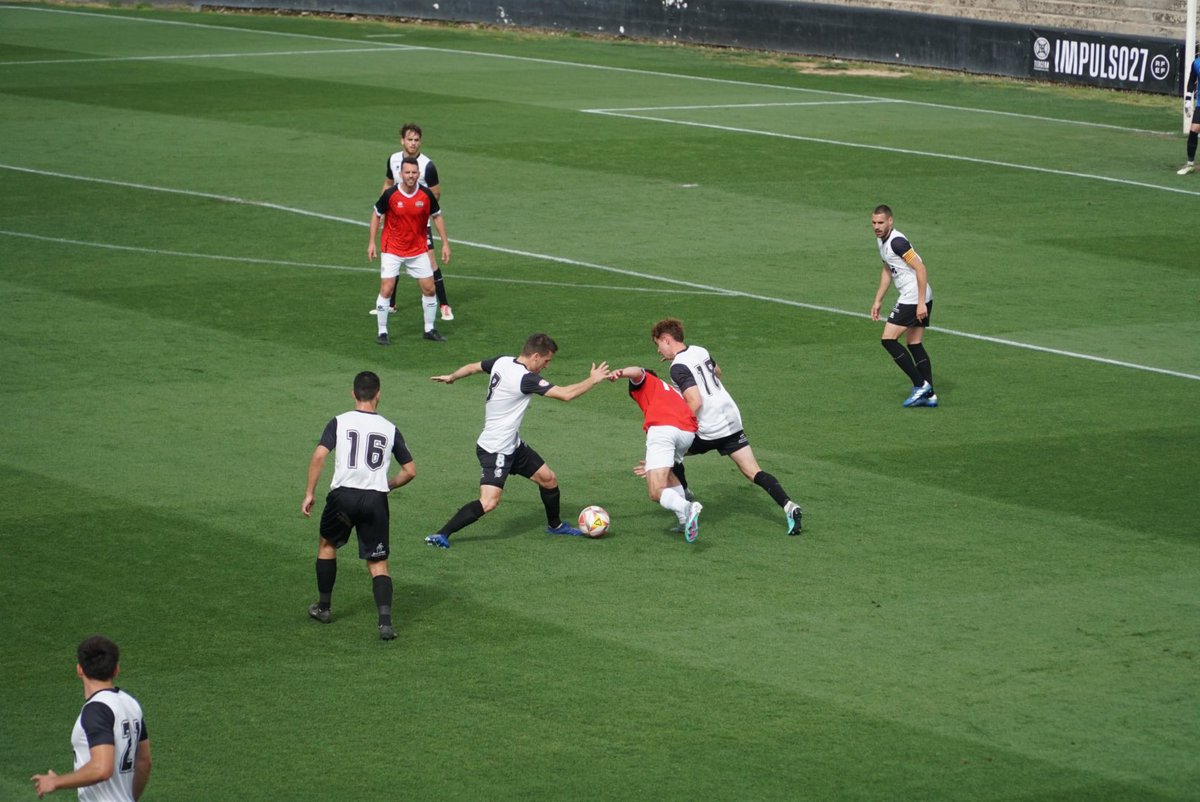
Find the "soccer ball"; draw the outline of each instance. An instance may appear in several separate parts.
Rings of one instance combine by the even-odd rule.
[[[586,537],[598,538],[606,533],[610,525],[611,519],[606,510],[600,506],[592,505],[582,510],[578,518],[579,528]]]

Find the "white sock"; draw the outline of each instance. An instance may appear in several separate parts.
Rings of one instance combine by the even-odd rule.
[[[660,505],[674,513],[680,523],[686,523],[690,505],[683,494],[682,486],[676,485],[664,488],[659,501]]]
[[[436,296],[422,296],[422,302],[424,321],[424,331],[428,332],[433,329],[438,308],[437,300]]]
[[[390,306],[390,300],[382,295],[378,295],[376,305],[377,328],[379,334],[384,334],[388,332],[387,326],[387,322]]]

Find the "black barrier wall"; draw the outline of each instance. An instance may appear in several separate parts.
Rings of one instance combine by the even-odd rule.
[[[1026,26],[877,9],[799,3],[788,0],[490,0],[217,0],[212,5],[242,8],[277,8],[466,22],[603,34],[814,55],[1173,94],[1181,93],[1182,42],[1164,39],[1096,35],[1079,31],[1036,29]]]

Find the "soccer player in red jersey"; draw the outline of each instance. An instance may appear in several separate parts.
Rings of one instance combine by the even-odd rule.
[[[671,470],[692,444],[697,430],[697,419],[679,391],[652,372],[640,366],[631,366],[613,372],[609,378],[614,381],[624,378],[629,380],[629,395],[641,408],[644,418],[643,428],[646,433],[645,461],[636,471],[644,474],[650,498],[675,514],[687,541],[692,543],[698,535],[701,503],[686,500],[684,488]]]
[[[446,339],[433,326],[438,311],[434,277],[426,231],[430,223],[436,228],[442,244],[441,252],[442,264],[449,264],[450,248],[438,200],[431,191],[418,183],[419,167],[416,159],[406,157],[402,160],[401,183],[386,190],[376,202],[370,224],[370,234],[367,252],[369,260],[374,260],[377,254],[376,239],[382,223],[380,292],[376,302],[378,342],[381,346],[390,344],[387,325],[392,293],[401,268],[418,281],[421,292],[425,339],[439,341]]]

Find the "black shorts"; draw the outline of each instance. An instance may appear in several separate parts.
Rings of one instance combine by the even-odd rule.
[[[339,549],[348,542],[351,530],[355,530],[358,540],[360,558],[372,562],[388,559],[389,553],[389,515],[388,494],[379,491],[350,488],[335,488],[328,493],[320,521],[319,532],[321,537]]]
[[[432,226],[430,222],[427,226],[427,249],[432,251],[434,247],[434,241],[432,233]]]
[[[1200,124],[1200,104],[1197,104],[1193,109],[1191,120],[1191,124],[1196,125]]]
[[[918,320],[916,316],[917,304],[903,304],[897,303],[893,308],[887,319],[888,323],[908,328],[913,327],[928,327],[932,314],[933,300],[926,303],[927,315],[923,320]]]
[[[529,479],[546,463],[536,452],[522,441],[511,455],[488,452],[477,445],[476,452],[481,468],[480,485],[487,485],[503,488],[509,474],[512,473]]]
[[[686,453],[688,455],[699,455],[715,450],[722,456],[728,456],[750,444],[744,431],[740,431],[716,440],[706,440],[696,435],[692,444]]]

